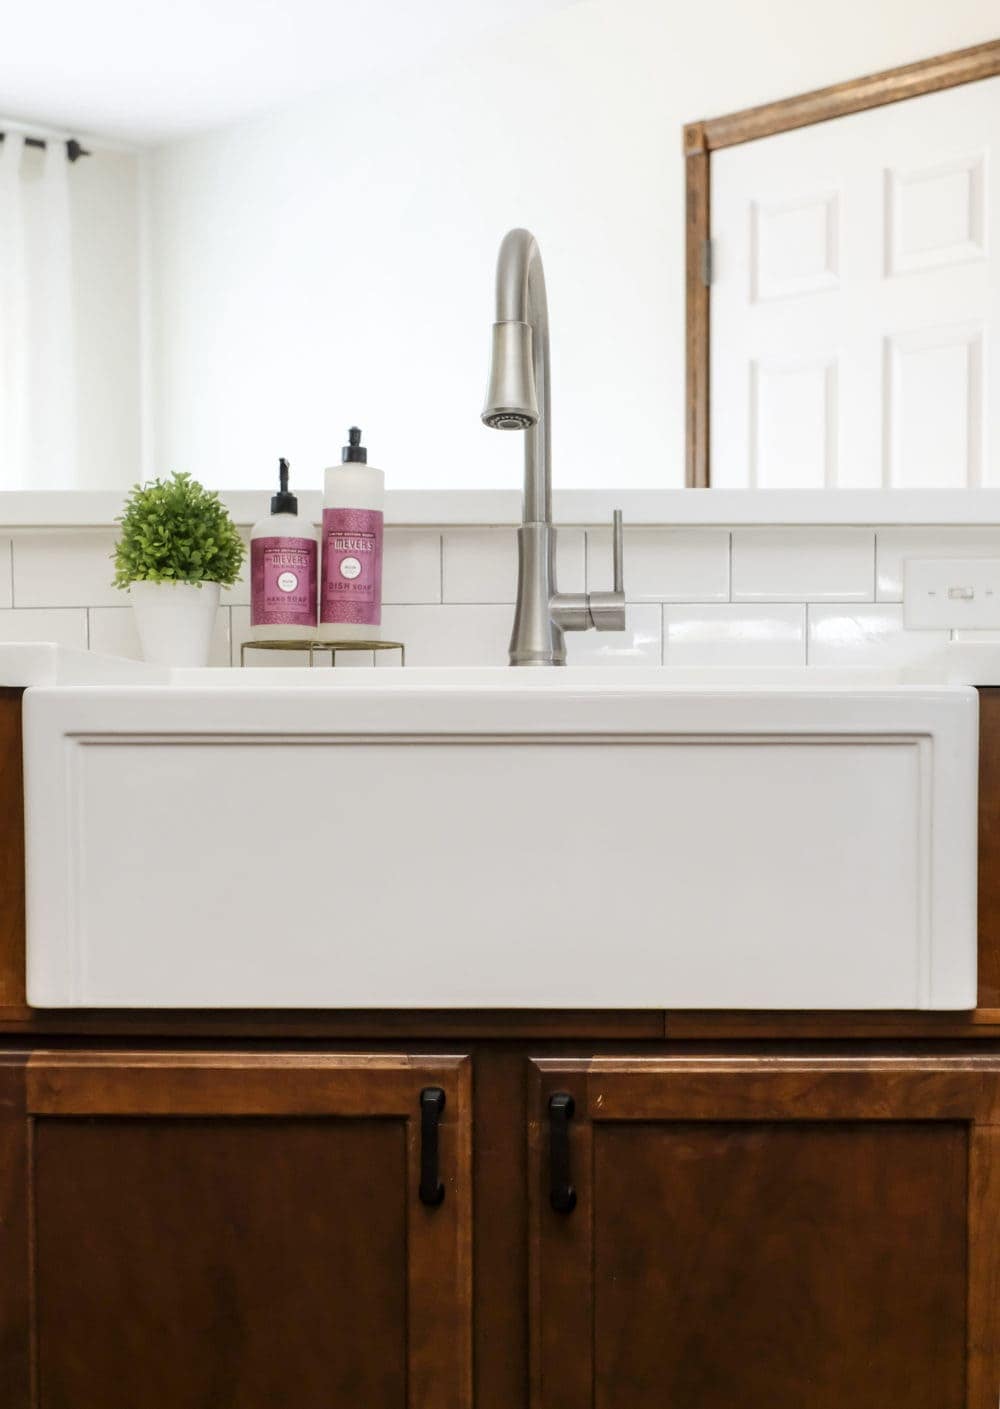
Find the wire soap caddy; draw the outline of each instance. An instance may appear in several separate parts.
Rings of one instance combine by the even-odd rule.
[[[246,666],[246,653],[250,650],[303,651],[308,652],[308,665],[312,668],[317,653],[330,653],[330,666],[335,667],[338,652],[369,651],[375,653],[383,651],[399,651],[399,666],[405,666],[405,646],[402,642],[382,640],[360,640],[324,641],[308,638],[287,640],[248,640],[241,643],[240,654],[240,667]]]

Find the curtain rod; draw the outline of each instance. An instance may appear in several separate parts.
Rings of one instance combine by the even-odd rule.
[[[74,163],[82,157],[87,157],[92,154],[90,150],[84,149],[80,142],[73,137],[65,141],[66,155],[70,163]],[[53,139],[29,136],[24,136],[24,146],[45,150]],[[0,141],[5,140],[7,133],[0,133]]]

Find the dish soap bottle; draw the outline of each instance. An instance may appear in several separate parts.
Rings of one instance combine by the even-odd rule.
[[[251,532],[250,548],[251,566],[251,638],[280,640],[315,639],[317,616],[317,543],[314,527],[299,520],[297,498],[288,490],[289,464],[283,457],[279,462],[279,492],[271,498],[270,516],[257,522]]]
[[[342,449],[342,465],[326,468],[322,534],[322,557],[318,638],[325,641],[379,639],[381,628],[384,472],[367,464],[367,450],[361,443],[361,429],[351,426],[348,436],[349,444]]]

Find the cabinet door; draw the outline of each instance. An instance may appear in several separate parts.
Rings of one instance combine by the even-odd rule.
[[[997,1409],[1000,1386],[1000,1056],[964,1058],[634,1058],[536,1062],[531,1137],[532,1409],[888,1409]]]
[[[465,1058],[293,1054],[49,1053],[0,1058],[0,1379],[4,1409],[272,1409],[469,1409],[471,1379],[471,1219],[470,1070]]]

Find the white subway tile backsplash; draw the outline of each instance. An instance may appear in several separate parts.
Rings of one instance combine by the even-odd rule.
[[[87,610],[83,607],[62,609],[29,608],[23,609],[0,609],[0,641],[19,642],[50,642],[78,649],[86,649],[88,645],[88,633]]]
[[[116,536],[111,530],[29,531],[13,538],[13,604],[15,608],[111,606],[123,604],[122,593],[113,585],[114,567],[111,557]]]
[[[668,667],[729,668],[762,668],[800,666],[806,663],[805,606],[799,605],[748,606],[731,604],[667,605],[663,607],[664,662]]]
[[[452,603],[511,603],[515,600],[517,573],[517,551],[515,531],[507,528],[477,529],[448,530],[443,534],[442,601]]]
[[[626,630],[622,632],[566,632],[567,662],[569,666],[660,666],[662,657],[662,628],[660,606],[653,604],[630,604],[626,610]]]
[[[12,590],[12,547],[10,539],[0,538],[0,609],[11,607],[13,603]]]
[[[929,630],[909,631],[904,628],[902,607],[894,604],[872,604],[852,607],[817,605],[808,607],[809,629],[808,659],[811,665],[826,667],[872,666],[889,668],[918,662],[933,654],[950,640],[949,630]]]
[[[746,528],[733,530],[732,553],[732,596],[734,601],[874,601],[875,538],[874,531],[861,528],[816,528],[805,534],[794,528]]]
[[[131,606],[93,607],[89,609],[89,632],[90,648],[101,653],[141,660],[142,652]],[[213,632],[210,662],[211,666],[226,666],[230,664],[230,608],[220,606]]]
[[[440,533],[435,530],[390,528],[385,531],[383,574],[383,602],[393,604],[418,604],[439,603],[442,599],[442,550]]]
[[[627,600],[632,602],[685,601],[701,602],[727,601],[729,597],[730,535],[728,529],[706,528],[626,528],[624,532],[624,582]],[[589,590],[603,590],[612,586],[612,540],[610,527],[587,530],[587,569]]]
[[[118,607],[93,607],[89,609],[89,637],[91,649],[104,654],[127,657],[138,660],[142,658],[138,635],[135,625],[133,612],[130,606]]]
[[[516,531],[509,528],[460,528],[445,531],[443,538],[443,601],[450,603],[513,603],[516,597],[517,569]],[[557,537],[557,580],[560,591],[579,592],[586,590],[585,534],[583,529],[559,527]]]
[[[903,563],[908,558],[948,558],[971,557],[993,558],[1000,557],[1000,526],[994,527],[944,527],[880,528],[876,530],[877,601],[903,601]]]
[[[567,633],[570,665],[626,664],[736,667],[893,665],[924,660],[949,640],[997,642],[1000,632],[905,631],[901,606],[903,562],[909,557],[1000,557],[1000,527],[835,528],[830,526],[767,528],[626,526],[627,631],[620,633]],[[516,582],[515,530],[485,526],[390,528],[386,531],[383,636],[406,641],[408,664],[506,666]],[[0,640],[51,640],[112,654],[139,657],[139,644],[127,598],[111,586],[114,530],[38,528],[0,536]],[[559,586],[565,591],[601,590],[611,585],[611,535],[606,525],[559,529]],[[213,664],[239,663],[239,644],[249,633],[249,580],[224,593],[213,646]],[[338,669],[394,666],[395,656],[345,652],[338,660]],[[307,664],[304,653],[258,653],[250,662],[271,667]]]
[[[405,642],[407,664],[418,666],[506,666],[508,645],[512,622],[512,609],[506,605],[447,604],[438,606],[392,605],[382,608],[382,637]]]

